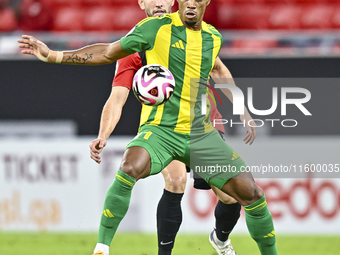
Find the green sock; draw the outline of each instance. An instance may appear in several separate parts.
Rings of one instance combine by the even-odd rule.
[[[102,214],[99,229],[98,237],[97,242],[105,244],[109,246],[115,234],[119,224],[125,215],[129,207],[132,189],[136,181],[134,178],[126,174],[120,170],[118,170],[114,181],[108,191],[105,200]]]
[[[247,206],[244,206],[247,226],[251,236],[256,242],[262,255],[277,255],[278,253],[276,247],[276,240],[274,227],[271,214],[268,209],[266,200],[264,196],[252,204]]]

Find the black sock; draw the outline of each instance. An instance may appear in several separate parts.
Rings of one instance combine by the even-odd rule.
[[[232,230],[236,224],[240,216],[241,205],[239,203],[229,204],[224,204],[223,202],[219,201],[218,202],[215,208],[215,216],[216,224],[215,222],[216,228],[215,227],[216,231],[217,238],[221,241],[226,241],[229,237],[229,235]]]
[[[165,190],[158,204],[157,211],[157,226],[158,244],[159,250],[158,255],[170,255],[173,247],[177,233],[181,224],[182,220],[181,200],[184,193],[173,193]]]

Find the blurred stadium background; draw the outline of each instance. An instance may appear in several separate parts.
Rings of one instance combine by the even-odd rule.
[[[110,92],[116,64],[93,67],[63,66],[42,63],[31,57],[20,55],[16,40],[23,34],[32,34],[55,50],[75,49],[91,43],[115,41],[125,34],[146,15],[133,0],[0,0],[0,254],[36,254],[40,246],[31,245],[36,238],[57,235],[45,241],[45,254],[58,254],[69,238],[77,245],[88,248],[87,255],[92,251],[104,197],[107,189],[113,179],[126,145],[137,131],[139,121],[140,105],[131,94],[128,100],[121,119],[103,154],[103,163],[99,166],[89,158],[88,144],[97,136],[101,110]],[[236,78],[248,80],[273,78],[283,86],[290,87],[293,81],[312,92],[312,98],[307,107],[314,114],[309,119],[297,112],[284,118],[299,119],[299,128],[287,129],[280,127],[260,129],[255,145],[244,147],[240,129],[228,129],[226,139],[239,152],[249,165],[324,165],[339,166],[340,128],[339,114],[340,104],[339,72],[340,68],[340,0],[212,0],[204,19],[218,28],[224,37],[224,42],[220,56]],[[280,254],[340,254],[339,242],[340,234],[340,186],[339,173],[308,173],[302,172],[289,179],[282,175],[274,175],[269,178],[258,176],[257,181],[266,192],[278,234],[279,245],[284,251]],[[151,244],[151,251],[144,247],[148,238],[155,240],[156,225],[155,220],[156,207],[163,190],[163,181],[160,175],[142,181],[136,185],[128,214],[119,227],[117,246],[124,247],[116,254],[156,254],[156,241]],[[208,243],[207,235],[214,226],[213,210],[216,200],[212,193],[194,190],[190,178],[183,201],[183,221],[180,232],[182,240],[197,238],[198,243],[187,242],[175,250],[179,254],[214,254]],[[236,248],[252,247],[239,254],[257,254],[254,244],[248,237],[243,215],[235,229]],[[133,237],[147,236],[139,244],[124,243],[122,239],[130,239],[128,234],[134,232],[143,233]],[[269,108],[263,98],[256,102],[259,109]],[[141,251],[123,252],[128,246],[141,247]],[[67,253],[84,254],[78,250],[67,250]],[[89,233],[87,238],[72,233]],[[64,233],[67,237],[60,237],[55,233]],[[280,235],[288,237],[292,239],[280,239]],[[31,236],[24,242],[20,242],[24,237]]]

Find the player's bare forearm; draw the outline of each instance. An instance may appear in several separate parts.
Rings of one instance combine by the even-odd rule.
[[[33,55],[42,61],[50,63],[57,63],[81,65],[98,65],[111,63],[130,54],[126,53],[121,46],[119,41],[109,44],[95,44],[83,47],[83,48],[71,51],[54,51],[49,49],[46,44],[38,40],[32,36],[27,35],[23,35],[18,41],[23,54]]]
[[[122,111],[123,106],[124,106],[128,96],[129,91],[130,90],[124,87],[113,87],[111,93],[111,94],[104,107],[102,112],[100,124],[100,128],[98,136],[98,138],[103,138],[108,139],[111,134],[114,130],[120,119]]]
[[[214,80],[214,81],[218,83],[219,80],[223,79],[223,83],[225,83],[226,81],[227,84],[236,86],[236,85],[232,76],[229,70],[223,63],[219,57],[217,57],[215,61],[215,63],[210,75]],[[225,88],[221,88],[221,90],[229,100],[233,103],[233,96],[230,90]]]
[[[228,69],[218,57],[217,57],[213,68],[211,73],[211,77],[216,81],[216,79],[223,79],[223,83],[227,82],[228,85],[232,85],[236,86],[236,85],[232,76],[229,70]],[[247,129],[246,134],[243,140],[245,143],[251,145],[254,141],[256,137],[256,124],[253,120],[246,107],[245,105],[244,107],[244,114],[240,116],[240,120],[246,124]],[[233,103],[233,95],[229,89],[225,88],[221,88],[222,91],[231,102]]]
[[[119,121],[121,116],[122,109],[118,109],[106,104],[103,109],[100,123],[100,127],[98,135],[98,138],[101,138],[108,139],[112,133]]]
[[[73,51],[63,51],[63,58],[61,63],[69,64],[84,65],[95,65],[108,64],[113,62],[128,55],[128,53],[124,51],[120,45],[119,41],[109,44],[96,44],[92,45]]]
[[[109,44],[94,44],[77,50],[71,51],[63,51],[63,57],[61,63],[69,64],[82,65],[93,65],[111,63],[108,58],[105,57],[105,52]]]

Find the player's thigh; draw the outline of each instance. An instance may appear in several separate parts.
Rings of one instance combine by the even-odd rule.
[[[128,144],[127,148],[131,148],[137,146],[144,148],[150,154],[151,168],[150,175],[156,174],[158,173],[171,163],[177,153],[181,153],[181,150],[184,150],[183,145],[181,138],[178,134],[169,131],[169,130],[162,128],[158,126],[149,125],[143,127],[136,137]]]
[[[203,178],[211,185],[213,185],[220,189],[221,189],[226,182],[238,174],[247,167],[242,158],[224,141],[216,130],[209,133],[195,137],[194,134],[190,142],[190,166],[193,170],[195,172]]]
[[[176,193],[183,193],[185,189],[187,177],[186,167],[184,163],[180,162],[181,161],[174,160],[167,166],[162,170],[162,172],[165,182],[165,189],[171,192]]]
[[[237,202],[234,198],[228,195],[221,190],[216,187],[217,186],[211,185],[211,189],[213,190],[217,197],[220,201],[226,204],[233,204]]]

